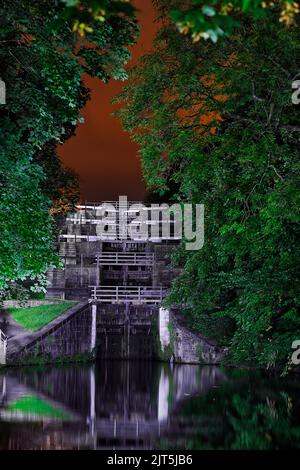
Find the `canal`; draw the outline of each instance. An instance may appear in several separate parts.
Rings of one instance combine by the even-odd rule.
[[[300,447],[300,386],[298,377],[286,379],[268,377],[262,373],[206,366],[161,364],[157,362],[125,361],[115,360],[86,365],[48,366],[29,368],[13,368],[0,371],[0,449],[209,449],[272,449]]]

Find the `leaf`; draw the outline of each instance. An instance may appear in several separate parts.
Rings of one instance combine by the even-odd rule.
[[[205,4],[202,8],[202,12],[207,16],[212,17],[216,15],[216,12],[214,8],[210,6],[206,5]]]

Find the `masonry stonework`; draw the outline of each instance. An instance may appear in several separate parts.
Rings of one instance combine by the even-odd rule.
[[[86,360],[94,357],[95,351],[92,350],[92,333],[93,335],[92,323],[93,319],[91,309],[87,304],[82,304],[73,308],[35,333],[27,334],[21,340],[17,338],[8,342],[7,359],[7,363],[11,365],[22,364],[27,364],[61,362],[82,360]]]
[[[168,310],[161,308],[159,314],[159,335],[163,359],[173,361],[177,363],[186,363],[205,364],[210,365],[219,364],[226,355],[229,349],[220,347],[213,341],[205,337],[199,333],[187,327],[179,310],[174,309]]]

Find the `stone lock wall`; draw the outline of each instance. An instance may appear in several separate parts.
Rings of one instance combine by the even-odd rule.
[[[146,306],[123,306],[111,305],[103,306],[91,305],[87,302],[81,302],[42,328],[38,332],[22,334],[8,341],[7,358],[7,364],[14,365],[88,360],[96,357],[119,358],[155,358],[166,361],[173,361],[177,363],[188,363],[214,365],[220,363],[227,353],[227,349],[219,347],[216,343],[187,327],[182,315],[179,311],[162,308],[157,313],[157,308],[150,308]]]
[[[177,310],[168,310],[160,307],[159,314],[159,335],[161,351],[161,358],[165,360],[173,361],[177,363],[190,363],[212,365],[220,363],[227,353],[229,349],[220,347],[213,341],[186,326],[181,313]]]
[[[8,342],[7,363],[12,365],[19,364],[49,363],[53,362],[79,360],[85,360],[94,357],[94,345],[92,322],[93,324],[93,315],[90,306],[86,303],[81,303],[71,309],[62,316],[47,325],[37,332],[28,334],[24,339]]]

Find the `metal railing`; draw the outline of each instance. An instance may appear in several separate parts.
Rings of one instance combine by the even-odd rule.
[[[95,210],[100,209],[107,206],[108,205],[112,206],[116,209],[122,208],[123,209],[129,210],[130,206],[138,204],[139,205],[143,205],[145,209],[148,209],[151,205],[152,204],[141,202],[143,201],[128,201],[128,199],[125,203],[121,202],[121,203],[117,200],[113,201],[109,201],[93,202],[88,202],[81,204],[76,205],[76,209],[80,211],[81,210]]]
[[[122,303],[131,302],[151,304],[161,303],[166,295],[166,289],[159,287],[157,288],[149,286],[90,286],[91,292],[90,301],[104,303]]]
[[[74,225],[99,225],[103,226],[104,225],[108,227],[123,227],[124,223],[122,223],[114,217],[106,217],[104,222],[102,218],[97,217],[89,218],[80,216],[79,217],[75,215],[66,217],[66,222],[70,222]],[[168,227],[168,225],[175,225],[176,221],[177,220],[169,218],[169,219],[165,218],[162,220],[157,219],[137,220],[130,220],[130,226],[139,226],[144,225],[153,226],[151,225],[157,226],[164,227],[162,226]]]
[[[0,363],[1,365],[5,365],[6,363],[6,358],[7,342],[7,338],[2,331],[1,329],[0,331]]]
[[[124,240],[122,239],[118,239],[116,234],[112,234],[90,235],[63,234],[59,236],[60,240],[68,240],[76,242],[81,240],[92,241],[99,241],[118,242],[118,241],[122,242],[126,241],[139,242],[144,242],[144,243],[149,241],[156,242],[169,241],[167,240],[174,241],[178,241],[183,238],[180,236],[145,236],[137,235],[130,238]]]
[[[103,252],[97,255],[96,258],[97,263],[103,266],[117,265],[122,266],[133,266],[137,265],[152,266],[154,263],[154,253],[132,252],[125,253],[125,252]]]

